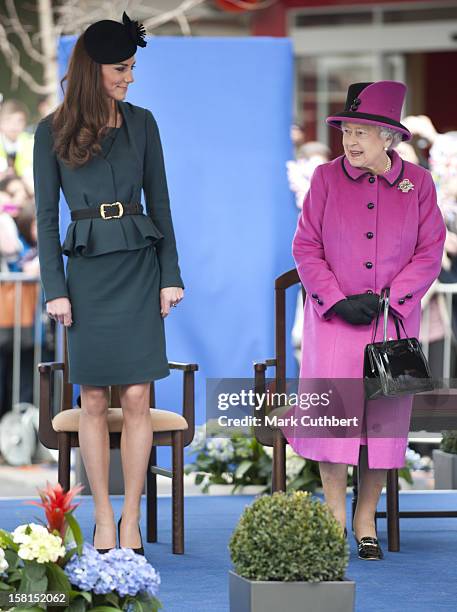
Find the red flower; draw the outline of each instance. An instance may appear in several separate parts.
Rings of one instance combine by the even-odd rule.
[[[65,519],[65,513],[70,512],[77,507],[80,503],[71,505],[73,499],[85,486],[80,484],[74,486],[66,493],[58,482],[53,488],[48,481],[45,489],[37,489],[41,498],[42,503],[35,501],[28,501],[23,503],[36,505],[44,508],[48,523],[47,528],[51,532],[55,529],[59,532],[63,540],[67,526]]]

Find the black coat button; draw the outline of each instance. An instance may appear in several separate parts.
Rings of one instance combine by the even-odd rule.
[[[400,298],[398,301],[399,304],[403,304],[405,301],[405,299],[404,298]]]
[[[318,305],[323,305],[323,301],[320,299],[317,300]]]
[[[370,289],[365,292],[368,294],[373,294],[373,291]]]
[[[374,207],[374,203],[371,203],[371,202],[367,204],[367,206],[369,209],[373,209]]]
[[[376,178],[372,176],[369,178],[369,182],[372,183],[374,183],[376,179],[374,179]]]
[[[318,295],[315,293],[313,293],[312,296],[312,298],[316,299],[317,297],[318,299]]]
[[[367,232],[367,234],[366,235],[368,239],[374,238],[372,237],[374,236],[373,232]]]
[[[411,293],[407,293],[405,297],[409,299],[412,298],[412,294]]]
[[[365,266],[370,269],[371,268],[373,267],[373,263],[368,261],[368,262],[365,263]]]

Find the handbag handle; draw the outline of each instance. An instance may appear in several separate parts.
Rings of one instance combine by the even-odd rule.
[[[397,339],[401,339],[400,336],[400,332],[398,322],[401,326],[405,334],[405,337],[409,339],[409,337],[407,333],[402,320],[398,317],[391,311],[392,317],[393,317],[397,333]],[[387,303],[389,303],[390,297],[390,289],[389,286],[386,290],[387,299]],[[386,333],[385,331],[384,340],[385,342],[386,340]],[[385,330],[387,326],[385,324]]]
[[[384,303],[385,297],[385,289],[383,288],[381,289],[380,298],[378,304],[378,308],[376,317],[376,321],[375,326],[373,332],[372,339],[371,343],[374,343],[374,341],[377,331],[379,319],[379,316]]]
[[[379,317],[382,308],[384,305],[384,313],[383,328],[384,326],[383,342],[387,342],[387,329],[388,317],[390,294],[390,287],[382,288],[381,291],[377,314],[376,318],[376,322],[372,338],[372,342],[373,344],[376,334],[378,325]],[[399,322],[405,334],[405,337],[409,339],[409,337],[407,334],[402,320],[400,319],[391,311],[395,326],[397,334],[397,339],[401,339],[399,324]]]

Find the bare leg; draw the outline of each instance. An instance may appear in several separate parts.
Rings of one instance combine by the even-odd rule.
[[[121,436],[121,453],[124,479],[125,493],[120,533],[121,546],[136,548],[141,545],[138,525],[140,514],[140,504],[142,491],[144,486],[153,437],[150,416],[150,383],[129,385],[122,385],[119,389],[120,398],[123,411],[123,428]]]
[[[361,448],[359,467],[359,480],[360,482],[358,494],[356,510],[354,516],[354,530],[356,538],[359,539],[364,536],[377,537],[375,526],[375,514],[378,502],[384,485],[386,481],[387,469],[368,469],[367,446],[362,444]]]
[[[342,464],[326,462],[319,462],[320,473],[323,485],[325,500],[335,517],[340,523],[344,530],[346,523],[346,497],[347,475],[347,464]]]
[[[93,497],[95,509],[96,530],[94,544],[96,548],[114,548],[116,544],[116,532],[114,520],[114,514],[109,497],[109,463],[110,459],[109,436],[107,421],[108,397],[108,391],[107,387],[81,385],[81,411],[78,436],[81,454]]]

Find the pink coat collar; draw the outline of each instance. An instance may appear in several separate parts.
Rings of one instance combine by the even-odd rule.
[[[378,176],[385,179],[387,183],[391,186],[395,185],[401,178],[403,173],[404,167],[403,160],[395,150],[391,150],[390,154],[392,161],[391,169],[387,173],[379,175]],[[369,171],[352,166],[344,154],[342,157],[342,166],[345,173],[351,180],[356,180],[365,175],[370,174]]]

